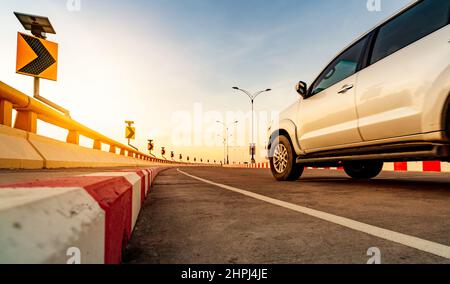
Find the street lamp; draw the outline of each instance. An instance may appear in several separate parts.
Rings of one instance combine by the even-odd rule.
[[[218,137],[222,139],[223,139],[224,151],[224,158],[223,163],[225,164],[229,163],[226,161],[229,160],[228,155],[228,144],[227,140],[232,137],[232,134],[227,137],[229,138],[226,138],[222,135],[219,134]]]
[[[234,90],[236,90],[240,91],[244,93],[250,98],[252,107],[252,131],[251,154],[252,158],[251,159],[251,163],[254,164],[256,163],[255,156],[255,151],[254,147],[257,147],[255,146],[254,137],[254,102],[257,97],[261,94],[263,93],[273,91],[270,89],[265,89],[267,90],[257,92],[252,95],[251,93],[238,87],[233,87]]]
[[[226,132],[226,136],[224,140],[224,142],[226,149],[226,160],[225,162],[228,166],[229,162],[229,139],[231,136],[229,134],[229,129],[230,125],[228,125],[221,121],[218,121],[216,122],[222,125],[223,125]],[[237,121],[236,121],[231,124],[234,125],[235,125],[239,122]]]

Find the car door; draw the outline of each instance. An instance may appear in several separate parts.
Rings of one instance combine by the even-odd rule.
[[[367,44],[367,36],[357,42],[342,53],[327,67],[313,84],[309,90],[309,96],[300,102],[298,117],[298,135],[300,144],[303,150],[307,152],[312,152],[332,147],[361,142],[363,142],[358,130],[358,119],[355,102],[355,90],[357,82],[357,72],[360,66],[363,52]]]
[[[356,91],[356,99],[360,131],[364,141],[373,141],[407,136],[439,130],[441,125],[428,123],[424,124],[424,111],[431,102],[427,98],[434,84],[449,65],[448,61],[450,50],[450,27],[448,26],[450,14],[450,1],[439,1],[425,0],[418,3],[384,24],[376,32],[376,36],[368,62],[369,66],[360,72],[358,78],[358,87]]]

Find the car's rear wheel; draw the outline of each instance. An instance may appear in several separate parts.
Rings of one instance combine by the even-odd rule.
[[[293,148],[289,140],[286,136],[282,135],[275,139],[271,146],[271,153],[270,158],[271,170],[273,175],[276,180],[281,181],[294,181],[299,179],[305,168],[296,163],[296,159],[297,157]]]
[[[370,179],[374,178],[380,174],[383,168],[384,163],[380,161],[354,161],[352,162],[348,162],[344,164],[344,169],[347,174],[348,175],[354,179]]]

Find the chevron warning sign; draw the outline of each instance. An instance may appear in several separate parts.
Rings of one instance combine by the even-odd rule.
[[[18,33],[17,52],[16,73],[55,81],[57,80],[58,50],[58,44],[53,42],[48,41],[32,36],[21,33]]]
[[[136,134],[136,129],[134,127],[128,126],[126,127],[126,131],[125,138],[128,139],[135,140]]]

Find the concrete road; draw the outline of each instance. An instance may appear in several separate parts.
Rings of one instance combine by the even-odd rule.
[[[373,248],[375,259],[385,263],[450,263],[450,174],[383,173],[378,179],[367,181],[352,181],[341,171],[307,170],[301,180],[291,183],[279,183],[274,181],[267,170],[200,168],[182,168],[183,173],[173,169],[161,174],[141,213],[132,241],[125,255],[124,263],[205,264],[284,264],[347,263],[366,264],[371,257],[367,255],[369,249]],[[378,259],[378,249],[381,255]]]

